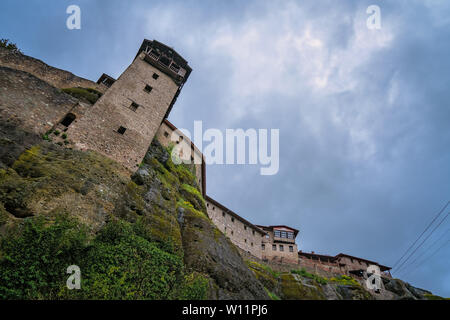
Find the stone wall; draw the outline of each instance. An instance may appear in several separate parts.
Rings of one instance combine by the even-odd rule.
[[[143,60],[145,54],[141,53],[117,80],[82,118],[71,125],[68,131],[70,139],[75,143],[75,147],[82,150],[95,150],[121,163],[131,171],[135,171],[141,162],[167,111],[171,102],[178,90],[178,86],[171,78]],[[121,126],[126,132],[119,133]],[[146,90],[147,86],[151,87],[150,91]]]
[[[273,231],[265,230],[268,234],[261,240],[264,245],[264,249],[262,251],[262,256],[263,260],[269,261],[273,261],[281,263],[298,264],[298,249],[294,239],[288,242],[288,238],[285,242],[281,242],[276,238],[274,238]]]
[[[98,84],[90,80],[79,77],[67,71],[56,68],[48,65],[42,61],[28,56],[21,53],[12,51],[4,48],[0,48],[0,66],[2,66],[27,72],[47,82],[51,85],[57,88],[67,88],[76,87],[93,88],[101,92],[105,91],[106,87]]]
[[[3,121],[12,122],[26,130],[37,134],[42,135],[52,128],[64,118],[66,114],[75,109],[77,114],[82,114],[86,108],[78,104],[78,100],[63,92],[31,74],[26,72],[5,67],[0,67],[0,117]]]
[[[236,215],[237,214],[231,214],[229,210],[214,203],[207,198],[207,211],[208,215],[219,230],[223,232],[232,242],[234,244],[242,250],[249,253],[258,258],[262,259],[261,248],[263,234],[260,229],[252,225]]]
[[[202,193],[203,193],[203,183],[204,181],[202,164],[203,162],[203,156],[201,152],[191,141],[191,140],[169,122],[165,119],[158,130],[156,134],[157,139],[163,146],[167,147],[172,144],[174,148],[181,160],[185,160],[191,162],[189,163],[194,163],[196,178],[197,176],[197,182],[199,186]]]

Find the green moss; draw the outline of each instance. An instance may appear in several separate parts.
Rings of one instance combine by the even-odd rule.
[[[277,278],[280,276],[280,272],[274,271],[270,266],[256,262],[251,260],[247,260],[247,265],[252,268],[255,269],[266,272],[266,273],[270,274],[273,278]]]
[[[74,87],[76,88],[66,88],[62,89],[62,91],[78,99],[86,101],[92,104],[94,104],[102,95],[102,93],[94,89],[90,88]]]
[[[342,276],[334,277],[330,278],[329,280],[334,283],[342,285],[359,286],[360,286],[360,283],[353,278],[349,276],[345,275],[340,275]]]
[[[181,300],[206,300],[207,296],[209,284],[209,279],[205,275],[195,272],[185,276],[185,282],[180,297]]]
[[[291,300],[324,300],[325,298],[322,288],[319,286],[306,286],[301,283],[301,281],[297,281],[293,274],[281,274],[281,288],[282,294],[284,299]]]
[[[424,297],[428,300],[450,300],[450,298],[446,298],[439,296],[431,294],[424,294]]]
[[[296,274],[313,280],[319,284],[321,284],[323,285],[328,283],[328,279],[315,274],[312,274],[308,272],[303,268],[299,270],[291,270],[292,275],[293,274]]]
[[[276,294],[266,289],[265,289],[268,295],[271,299],[272,300],[281,300]]]
[[[204,212],[206,212],[206,206],[205,201],[199,190],[187,184],[183,183],[180,189],[180,193],[184,199],[191,203],[193,207],[197,210]]]

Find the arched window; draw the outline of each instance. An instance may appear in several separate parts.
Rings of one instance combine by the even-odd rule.
[[[61,124],[67,127],[71,125],[70,124],[76,119],[76,116],[72,113],[68,113],[65,117],[61,122]]]

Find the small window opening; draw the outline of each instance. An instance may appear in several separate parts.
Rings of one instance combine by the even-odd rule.
[[[120,126],[118,130],[117,131],[118,133],[123,135],[125,133],[126,129],[125,127]]]
[[[61,122],[61,124],[65,126],[66,127],[70,126],[70,125],[76,118],[76,116],[72,113],[70,113],[65,116],[65,117]]]
[[[146,91],[144,92],[150,93],[151,92],[153,88],[151,86],[147,85],[146,85],[144,89]]]
[[[138,108],[139,106],[137,103],[133,102],[132,102],[129,108],[133,111],[135,111],[135,113]]]
[[[166,138],[169,136],[169,133],[166,131],[165,130],[164,135]]]
[[[153,79],[157,80],[159,77],[159,75],[155,73],[153,73],[153,77],[152,75]]]

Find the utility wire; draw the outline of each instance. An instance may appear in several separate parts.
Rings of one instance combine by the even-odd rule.
[[[446,219],[450,214],[450,210],[447,214],[439,223],[431,232],[419,245],[407,258],[407,259],[403,261],[403,263],[396,269],[400,270],[401,268],[411,257],[428,239],[434,232]]]
[[[422,233],[414,242],[406,251],[401,257],[394,265],[392,268],[394,269],[398,264],[406,255],[414,246],[419,240],[426,232],[436,220],[442,213],[450,203],[450,201],[447,202],[447,203],[439,212],[434,218],[431,222]]]
[[[445,237],[450,230],[450,229],[447,229],[436,241],[425,250],[423,254],[416,257],[416,259],[406,266],[404,267],[402,271],[398,271],[399,274],[404,273],[409,267],[413,265],[421,258],[427,253],[429,253],[431,248],[432,248],[441,240]],[[409,272],[406,273],[409,274]]]
[[[418,266],[419,266],[425,262],[425,261],[429,260],[443,248],[450,243],[450,239],[449,238],[447,242],[446,242],[440,247],[435,251],[430,256],[425,259],[424,259],[417,265],[415,267],[405,274],[403,275],[405,276],[409,275],[411,272],[416,270]]]

